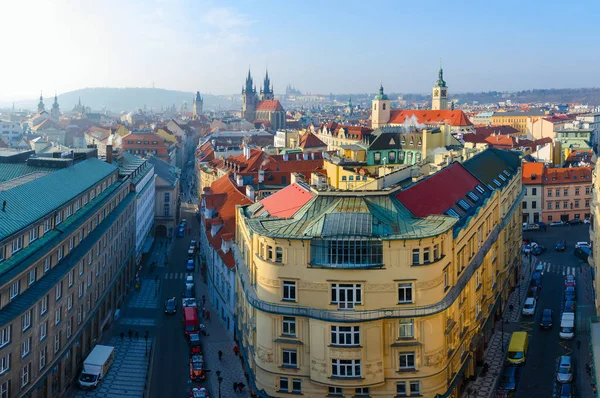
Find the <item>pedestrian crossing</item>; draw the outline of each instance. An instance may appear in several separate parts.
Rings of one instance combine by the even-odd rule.
[[[186,279],[187,276],[193,276],[193,273],[189,272],[173,272],[169,273],[166,273],[164,279],[167,280],[174,280],[179,279],[183,280]]]
[[[576,275],[581,272],[581,267],[562,265],[558,264],[554,264],[547,262],[541,261],[536,264],[536,268],[541,265],[543,268],[543,272],[546,273],[562,274],[563,276],[572,275]]]

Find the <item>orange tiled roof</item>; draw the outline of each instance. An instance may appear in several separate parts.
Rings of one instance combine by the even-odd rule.
[[[405,120],[415,116],[417,119],[418,123],[427,124],[440,124],[445,123],[454,126],[471,126],[472,124],[464,112],[460,110],[391,110],[389,124],[403,124]]]
[[[592,183],[592,169],[589,167],[573,167],[569,168],[546,168],[544,171],[543,184],[547,185],[554,184],[563,184]]]
[[[313,148],[326,147],[328,146],[314,134],[313,135],[312,131],[301,136],[299,142],[299,147],[303,149]]]
[[[279,101],[280,100],[264,100],[259,102],[257,106],[256,111],[284,111],[284,109]]]
[[[544,163],[536,162],[524,162],[522,165],[522,183],[527,185],[530,184],[542,184],[542,178],[544,170]]]
[[[296,184],[292,184],[260,201],[263,206],[263,209],[268,212],[271,217],[286,218],[292,217],[295,213],[314,197],[313,193]]]

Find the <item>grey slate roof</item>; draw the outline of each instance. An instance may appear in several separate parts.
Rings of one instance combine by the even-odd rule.
[[[3,201],[7,202],[6,211],[0,211],[0,240],[4,239],[48,215],[82,193],[91,188],[116,170],[115,166],[95,158],[91,158],[84,161],[77,163],[70,167],[56,170],[52,173],[4,191],[0,193],[0,205]]]
[[[155,174],[161,178],[169,183],[170,185],[175,186],[179,177],[179,168],[171,166],[170,164],[159,159],[151,155],[147,160],[154,165]]]
[[[521,162],[519,154],[513,151],[503,150],[489,147],[486,151],[481,152],[464,162],[463,165],[467,170],[491,189],[494,190],[507,185],[515,171],[521,166]],[[506,175],[504,171],[508,172],[511,175]]]

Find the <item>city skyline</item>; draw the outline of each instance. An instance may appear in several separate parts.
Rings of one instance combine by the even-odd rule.
[[[306,93],[356,93],[375,92],[381,80],[388,92],[427,93],[434,83],[441,57],[450,92],[511,91],[541,88],[594,87],[594,67],[598,56],[588,51],[576,37],[588,37],[593,33],[590,25],[548,23],[559,16],[566,20],[599,8],[598,4],[585,1],[563,10],[558,2],[545,2],[544,6],[509,2],[500,9],[487,8],[467,2],[451,3],[433,2],[430,7],[414,4],[397,5],[393,2],[381,2],[378,9],[361,7],[359,2],[329,3],[306,2],[293,4],[262,1],[193,2],[189,0],[117,3],[113,0],[101,3],[72,4],[66,1],[52,3],[31,0],[11,3],[6,9],[7,21],[0,29],[4,37],[15,37],[5,47],[6,54],[15,54],[15,61],[6,63],[0,82],[0,100],[8,101],[35,98],[43,91],[45,97],[87,87],[152,87],[217,94],[238,94],[249,67],[256,82],[260,82],[267,67],[276,93],[283,93],[288,82]],[[556,49],[569,48],[568,56],[556,57]],[[26,46],[31,57],[18,58]],[[23,20],[29,21],[26,28],[22,27]]]

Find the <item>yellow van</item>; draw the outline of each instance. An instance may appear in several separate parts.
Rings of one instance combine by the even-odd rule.
[[[526,360],[526,354],[529,340],[529,336],[527,332],[521,331],[513,332],[509,345],[507,356],[507,361],[509,364],[516,365],[524,364]]]

